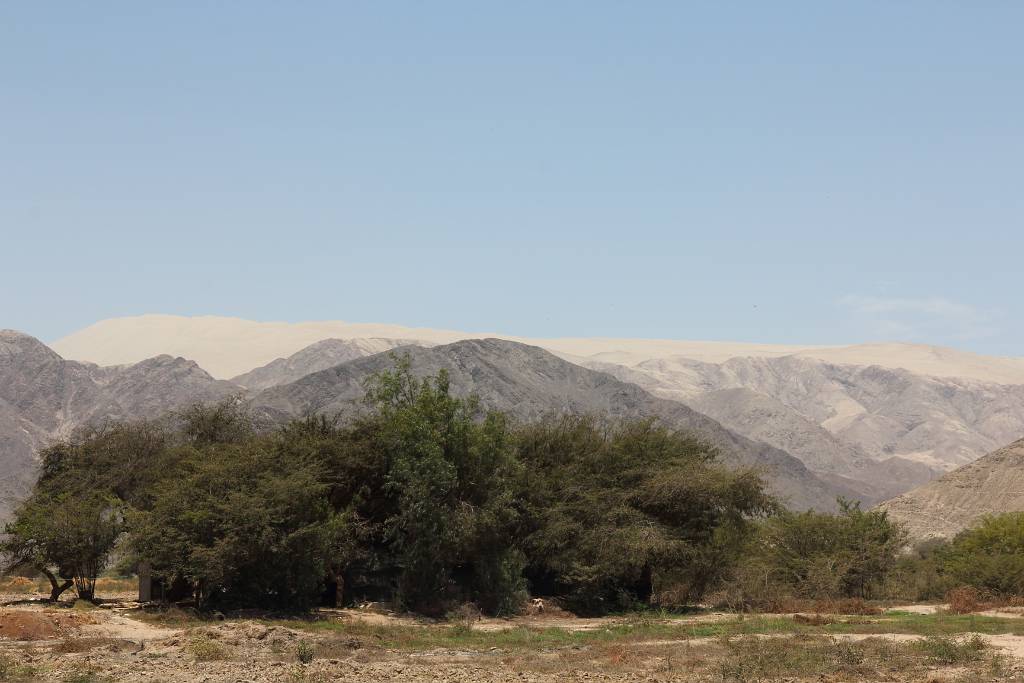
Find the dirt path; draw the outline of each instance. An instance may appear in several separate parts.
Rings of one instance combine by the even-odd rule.
[[[184,633],[184,629],[163,628],[138,620],[127,617],[113,610],[96,610],[96,623],[81,625],[80,630],[81,635],[87,637],[101,637],[128,640],[141,643],[150,641],[161,640],[180,635]]]

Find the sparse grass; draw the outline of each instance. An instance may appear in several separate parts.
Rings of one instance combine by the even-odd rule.
[[[106,683],[113,680],[90,669],[82,669],[68,674],[63,678],[63,683]]]
[[[987,660],[988,666],[984,666],[987,646],[979,636],[956,638],[936,636],[908,643],[899,643],[880,637],[871,637],[856,641],[819,636],[793,636],[786,638],[760,638],[748,636],[739,638],[726,638],[721,641],[725,651],[714,666],[721,681],[752,682],[797,678],[850,677],[856,680],[876,680],[894,674],[925,675],[937,665],[969,668],[964,674],[999,677],[1007,675],[1002,660],[994,656]]]
[[[59,653],[64,654],[86,652],[101,647],[119,648],[119,647],[130,644],[130,641],[102,637],[82,638],[69,638],[63,639],[58,643],[53,646],[53,651]]]
[[[507,652],[515,652],[654,640],[678,641],[751,635],[783,635],[822,636],[853,634],[904,634],[930,637],[946,637],[967,633],[1024,635],[1024,619],[974,615],[918,614],[891,611],[876,617],[850,616],[820,620],[796,619],[790,616],[768,615],[743,616],[716,622],[696,622],[682,618],[625,618],[593,630],[572,630],[552,626],[544,628],[517,626],[501,630],[466,628],[462,625],[373,624],[357,620],[262,620],[265,625],[275,625],[316,633],[343,636],[350,642],[404,651],[419,651],[435,649],[471,650],[488,650],[492,648]]]
[[[36,671],[33,667],[19,664],[11,657],[5,654],[0,654],[0,681],[9,682],[34,680]]]
[[[221,644],[206,634],[199,633],[192,635],[187,644],[186,649],[193,657],[197,661],[213,661],[226,659],[228,655],[227,649]]]
[[[979,635],[975,634],[969,637],[929,636],[913,643],[914,648],[924,654],[928,659],[937,664],[954,665],[960,665],[979,661],[987,647],[985,642]]]

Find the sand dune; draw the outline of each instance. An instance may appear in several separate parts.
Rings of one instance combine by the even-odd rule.
[[[953,349],[914,344],[889,343],[842,346],[778,345],[734,342],[598,338],[527,338],[495,333],[480,333],[407,327],[398,325],[328,321],[295,323],[250,321],[236,318],[209,316],[146,315],[103,320],[53,343],[52,347],[65,358],[107,365],[134,363],[163,353],[192,359],[216,378],[229,378],[293,353],[326,338],[346,339],[372,337],[416,339],[434,343],[448,343],[462,339],[494,337],[537,345],[568,358],[574,356],[631,366],[651,359],[681,357],[717,364],[734,357],[774,357],[796,354],[839,364],[868,365],[906,369],[916,373],[941,377],[959,377],[1006,384],[1024,384],[1024,359],[983,356]]]

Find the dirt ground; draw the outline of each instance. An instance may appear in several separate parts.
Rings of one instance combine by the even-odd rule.
[[[815,676],[751,677],[729,666],[738,651],[719,635],[696,635],[718,624],[736,624],[737,615],[711,612],[645,621],[635,634],[628,617],[583,619],[561,612],[508,619],[483,619],[461,624],[443,624],[369,610],[325,610],[314,627],[291,621],[233,617],[207,620],[144,612],[127,594],[98,608],[82,604],[54,606],[22,596],[0,595],[0,680],[58,681],[72,683],[113,681],[224,682],[311,681],[505,683],[776,680],[795,681],[920,681],[957,683],[996,680],[1024,680],[1024,621],[1019,610],[999,611],[998,618],[1022,620],[1015,632],[981,634],[999,671],[987,664],[968,669],[956,664],[870,672],[854,667]],[[819,638],[830,648],[882,638],[896,646],[920,640],[923,636],[910,633],[877,633],[843,633]],[[787,638],[785,649],[811,647],[811,636],[764,632],[743,637],[749,641],[771,642]],[[914,605],[892,608],[926,618],[940,610],[937,606]],[[437,641],[409,639],[462,628],[458,637]],[[779,619],[792,624],[792,615],[779,615]],[[778,656],[757,650],[755,657]]]

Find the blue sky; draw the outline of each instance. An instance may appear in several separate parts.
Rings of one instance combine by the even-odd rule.
[[[1024,168],[1024,2],[592,2],[5,3],[0,10],[0,323],[50,340],[102,318],[151,312],[231,315],[260,320],[345,319],[543,336],[619,336],[818,343],[896,340],[927,342],[1007,355],[1024,355]]]

